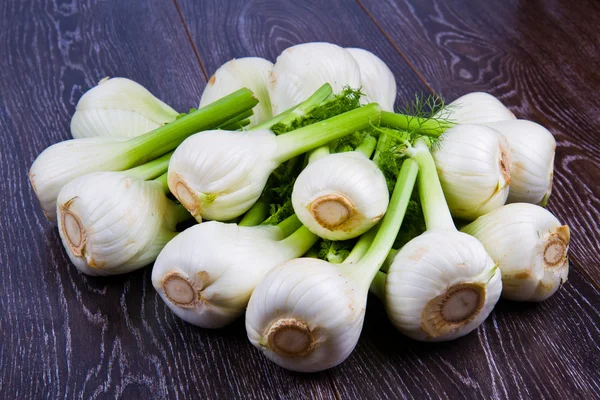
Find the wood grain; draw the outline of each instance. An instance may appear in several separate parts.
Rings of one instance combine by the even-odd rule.
[[[175,7],[170,2],[116,2],[4,1],[0,3],[0,51],[3,61],[0,73],[0,275],[3,285],[0,296],[0,399],[122,397],[129,398],[168,397],[175,396],[191,383],[184,373],[168,373],[173,370],[186,369],[186,364],[193,356],[182,347],[173,355],[162,331],[162,325],[151,318],[142,320],[144,303],[156,304],[154,290],[148,290],[147,272],[109,280],[87,278],[77,273],[65,256],[55,229],[45,220],[27,181],[27,171],[32,161],[46,146],[68,138],[70,117],[81,94],[105,76],[126,76],[138,81],[176,108],[185,109],[194,105],[205,80],[201,73]],[[222,385],[208,380],[202,387],[209,391],[222,390]]]
[[[600,211],[600,157],[600,145],[597,134],[600,123],[600,77],[597,66],[600,62],[600,35],[590,27],[600,25],[600,2],[584,1],[572,8],[567,1],[518,1],[484,2],[461,0],[448,2],[439,0],[416,1],[408,0],[359,0],[361,4],[427,84],[450,100],[471,91],[486,91],[500,98],[520,118],[529,119],[544,125],[555,135],[557,142],[554,188],[548,207],[562,221],[570,226],[574,233],[571,252],[584,262],[574,266],[600,289],[600,264],[595,256],[600,245],[599,231]]]
[[[218,1],[78,1],[0,1],[0,134],[0,278],[4,284],[0,292],[0,398],[15,399],[40,398],[458,398],[600,398],[599,297],[597,278],[599,156],[593,128],[598,125],[598,91],[596,27],[600,13],[591,1],[585,18],[564,1],[487,4],[428,2],[421,4],[366,2],[343,1],[318,2]],[[105,75],[132,77],[179,111],[197,105],[208,74],[232,57],[256,55],[272,59],[289,45],[317,40],[370,49],[388,63],[396,76],[400,102],[432,88],[452,98],[470,90],[491,90],[519,114],[549,126],[559,139],[556,186],[550,208],[574,228],[571,280],[556,296],[539,306],[501,302],[482,328],[461,340],[444,344],[423,344],[406,339],[394,331],[377,299],[369,299],[366,324],[357,349],[344,364],[324,373],[309,375],[291,373],[274,366],[248,344],[242,320],[221,331],[202,330],[184,323],[166,308],[151,286],[149,268],[122,277],[90,278],[79,274],[64,255],[56,230],[44,218],[25,176],[32,161],[46,146],[69,137],[69,121],[80,95]]]
[[[223,1],[213,0],[198,2],[187,0],[177,0],[203,63],[209,75],[226,62],[233,58],[256,56],[262,57],[274,62],[279,54],[288,47],[302,43],[318,41],[330,42],[345,47],[359,47],[369,50],[386,62],[394,74],[398,91],[397,102],[404,102],[427,89],[421,83],[413,72],[356,3],[347,0],[321,1],[271,1],[267,0],[237,1]],[[214,16],[207,20],[205,15]]]

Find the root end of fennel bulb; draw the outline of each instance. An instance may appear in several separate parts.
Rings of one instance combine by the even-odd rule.
[[[544,261],[547,267],[551,268],[559,266],[564,263],[570,239],[570,230],[567,225],[563,225],[552,231],[552,232],[544,242]]]
[[[332,230],[340,229],[343,230],[349,229],[358,224],[356,220],[361,218],[351,201],[341,194],[328,194],[318,197],[312,201],[309,207],[310,213],[318,224],[327,229]]]
[[[315,334],[305,322],[290,318],[284,318],[276,321],[270,327],[266,336],[266,340],[267,346],[281,356],[303,356],[309,354],[318,343],[318,339]]]
[[[157,181],[146,181],[117,172],[97,172],[74,179],[62,188],[57,199],[58,229],[64,247],[73,264],[82,272],[89,275],[112,275],[125,273],[146,266],[152,262],[167,242],[177,235],[175,228],[177,223],[178,207],[166,197],[162,184]]]
[[[172,173],[168,175],[168,185],[172,193],[179,201],[190,213],[195,218],[198,223],[202,222],[202,199],[208,197],[201,194],[196,194],[191,190],[183,179],[176,173]]]
[[[502,288],[500,272],[481,244],[474,238],[461,232],[437,231],[428,231],[407,243],[398,253],[390,266],[385,284],[386,307],[392,323],[404,334],[416,340],[429,341],[441,341],[452,340],[465,335],[477,328],[487,317],[499,299]]]
[[[502,207],[476,220],[461,230],[475,237],[483,244],[493,260],[497,262],[502,275],[503,288],[502,296],[510,300],[540,302],[550,297],[567,281],[569,268],[568,251],[570,236],[569,227],[560,223],[548,210],[536,205],[524,203],[514,203]]]
[[[422,324],[422,329],[426,332],[433,338],[450,333],[463,327],[473,320],[481,311],[485,303],[485,286],[477,283],[466,282],[462,282],[449,287],[446,291],[429,301],[423,311]]]
[[[66,242],[73,255],[80,257],[84,255],[83,253],[87,240],[86,233],[78,216],[69,210],[70,205],[75,198],[60,206],[60,212],[59,212]]]
[[[327,155],[309,164],[300,174],[295,182],[292,194],[292,204],[298,217],[306,227],[319,236],[331,240],[345,240],[359,236],[374,226],[384,215],[389,204],[389,193],[384,175],[374,162],[361,153],[353,151]]]
[[[199,300],[199,296],[198,289],[185,277],[180,275],[178,271],[169,271],[162,280],[162,288],[166,297],[175,305],[182,308],[189,308],[194,307]]]

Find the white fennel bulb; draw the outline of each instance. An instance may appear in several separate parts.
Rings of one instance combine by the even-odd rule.
[[[425,341],[447,341],[463,336],[475,329],[485,320],[497,302],[502,289],[500,273],[482,245],[474,238],[464,233],[436,230],[428,231],[407,243],[397,254],[389,269],[386,282],[385,299],[390,320],[404,334],[414,339]]]
[[[29,171],[30,182],[39,200],[45,215],[52,222],[56,222],[56,198],[62,187],[75,178],[92,172],[109,171],[122,171],[167,153],[175,148],[188,136],[199,131],[214,128],[251,109],[257,101],[249,90],[245,89],[235,93],[146,134],[133,138],[102,137],[75,139],[58,143],[47,148],[36,158]]]
[[[147,181],[118,172],[96,172],[78,178],[65,185],[59,193],[57,201],[58,227],[64,248],[74,265],[82,272],[89,275],[112,275],[126,273],[152,263],[166,243],[177,234],[175,227],[182,214],[181,209],[166,197],[162,183],[157,181]]]
[[[79,101],[71,121],[71,133],[74,138],[99,137],[135,137],[151,131],[176,119],[179,113],[150,93],[146,88],[132,80],[124,78],[105,78],[94,87],[86,92]]]
[[[188,138],[176,149],[169,164],[168,179],[170,190],[199,222],[202,218],[224,221],[238,217],[249,209],[260,196],[271,172],[284,161],[346,135],[368,127],[379,118],[380,110],[375,103],[279,136],[265,129],[236,132],[220,130],[201,132]]]
[[[253,130],[246,132],[236,132],[217,130],[203,132],[186,139],[176,150],[170,162],[168,180],[170,190],[198,221],[205,219],[226,221],[236,218],[248,210],[258,199],[272,171],[279,165],[274,158],[277,148],[276,137],[270,130]]]
[[[413,239],[403,246],[394,257],[384,281],[380,282],[378,295],[384,300],[390,320],[399,331],[414,339],[425,341],[440,341],[451,340],[465,335],[478,327],[487,317],[499,299],[502,288],[502,284],[499,270],[481,243],[471,236],[457,231],[444,199],[444,194],[437,176],[433,159],[424,143],[418,140],[411,155],[419,164],[418,188],[427,228],[425,233]]]
[[[494,261],[498,263],[502,276],[503,289],[502,296],[511,300],[540,302],[552,296],[568,279],[569,263],[567,256],[570,238],[570,231],[568,225],[563,225],[547,210],[534,204],[517,203],[507,205],[479,218],[461,230],[475,237],[483,244]]]
[[[208,82],[202,95],[199,106],[202,107],[220,98],[244,87],[253,91],[259,102],[253,110],[254,114],[250,118],[250,126],[255,126],[272,118],[271,104],[267,88],[268,79],[273,67],[273,63],[265,59],[257,57],[248,57],[230,60],[217,69]]]
[[[474,219],[504,205],[508,196],[511,179],[511,160],[508,142],[504,136],[491,128],[479,125],[458,125],[447,130],[441,138],[439,145],[433,153],[438,173],[448,205],[453,216],[469,220]]]
[[[359,66],[351,55],[344,49],[334,44],[318,42],[292,46],[283,51],[278,57],[270,75],[268,89],[274,115],[280,114],[305,100],[322,85],[328,82],[331,86],[334,94],[341,92],[344,87],[348,86],[356,90],[361,84]]]
[[[187,229],[167,245],[160,254],[153,268],[152,279],[154,287],[171,310],[178,316],[187,322],[205,328],[220,328],[232,322],[243,313],[251,294],[255,287],[269,270],[283,262],[301,255],[313,245],[317,238],[305,228],[301,228],[296,232],[286,238],[283,230],[275,226],[263,226],[247,227],[234,224],[213,221],[200,224]]]
[[[97,137],[64,141],[51,146],[42,152],[36,159],[29,171],[29,179],[46,217],[51,221],[56,221],[56,201],[59,191],[70,181],[88,173],[105,170],[123,170],[131,166],[131,162],[123,157],[114,157],[114,154],[121,153],[127,142],[126,138]]]
[[[486,126],[493,128],[505,136],[508,141],[511,157],[511,177],[510,188],[507,202],[512,203],[523,202],[545,206],[550,196],[552,187],[554,159],[556,146],[556,142],[551,132],[535,122],[524,120],[510,120],[486,124]]]
[[[257,286],[251,297],[246,314],[246,328],[249,340],[256,347],[270,360],[287,369],[304,372],[316,372],[336,366],[347,358],[355,347],[361,332],[364,319],[368,290],[373,278],[385,260],[398,232],[415,183],[418,167],[409,159],[403,165],[387,212],[373,240],[374,230],[362,236],[351,253],[342,264],[332,264],[318,259],[306,258],[294,259],[273,268]],[[369,249],[364,252],[365,244]]]
[[[340,272],[342,264],[332,264],[318,259],[308,258],[302,258],[289,261],[271,270],[256,288],[252,295],[246,314],[246,328],[249,340],[256,347],[269,359],[284,368],[301,372],[316,372],[336,366],[347,358],[355,347],[361,332],[364,320],[367,292],[362,284]]]
[[[356,237],[371,229],[384,215],[389,203],[389,195],[385,177],[376,164],[359,151],[353,151],[327,155],[309,164],[299,175],[295,182],[292,194],[292,203],[296,214],[305,226],[320,237],[332,240],[344,240]]]
[[[393,73],[385,63],[378,57],[372,53],[366,50],[357,48],[346,48],[345,50],[350,53],[357,63],[360,69],[361,86],[365,96],[360,99],[363,104],[374,102],[379,104],[383,111],[393,111],[394,104],[396,96],[396,82]]]
[[[502,121],[516,119],[513,113],[496,98],[490,94],[482,92],[473,92],[462,96],[452,102],[436,114],[433,118],[450,121],[457,124],[481,124],[498,121]]]

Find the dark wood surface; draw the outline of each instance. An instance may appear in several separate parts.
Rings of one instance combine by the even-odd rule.
[[[599,2],[537,1],[297,1],[60,1],[0,1],[0,280],[0,398],[377,398],[600,398],[600,265],[598,261],[600,208],[600,161],[597,128],[600,124]],[[343,365],[322,373],[305,375],[287,372],[266,361],[246,340],[242,320],[219,332],[203,330],[182,323],[161,302],[150,283],[150,268],[121,277],[88,278],[69,265],[54,227],[44,220],[25,175],[35,156],[50,144],[69,138],[69,121],[79,96],[104,76],[126,76],[139,82],[180,111],[196,105],[208,77],[218,66],[232,57],[261,56],[274,60],[277,54],[290,45],[317,40],[370,49],[388,63],[397,78],[399,102],[410,100],[415,92],[439,92],[449,100],[469,91],[484,90],[499,96],[520,117],[534,120],[550,128],[558,140],[555,187],[549,208],[573,228],[570,280],[558,294],[543,304],[527,305],[502,301],[481,329],[455,342],[431,345],[408,340],[396,333],[376,299],[370,299],[364,331],[357,349]]]

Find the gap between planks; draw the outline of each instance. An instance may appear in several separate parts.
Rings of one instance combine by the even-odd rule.
[[[388,34],[374,17],[362,3],[360,0],[356,0],[357,4],[374,24],[376,27],[399,55],[402,57],[405,62],[427,89],[434,95],[438,95],[433,88],[427,81],[421,73],[416,67],[402,51],[391,38]]]
[[[178,13],[189,41],[191,45],[199,65],[205,78],[206,82],[208,82],[209,78],[205,67],[200,56],[198,49],[193,39],[187,23],[184,17],[179,4],[178,0],[173,0],[176,9]]]

